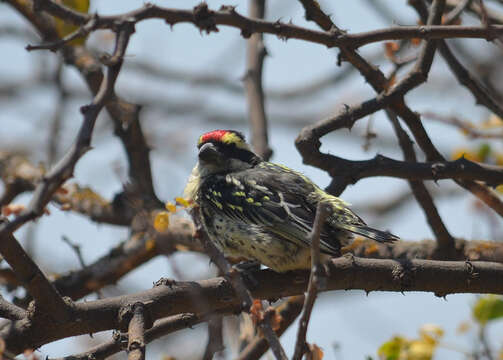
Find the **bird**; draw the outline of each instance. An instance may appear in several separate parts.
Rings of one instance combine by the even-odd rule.
[[[329,208],[329,213],[321,228],[320,243],[320,253],[330,257],[341,257],[341,247],[350,244],[355,234],[383,243],[397,241],[399,237],[387,232],[371,228],[357,215],[351,210],[345,201],[322,190],[306,176],[283,165],[266,161],[252,151],[243,134],[234,130],[213,130],[200,136],[197,143],[198,153],[198,160],[190,175],[184,190],[184,197],[199,208],[198,214],[201,225],[211,241],[228,257],[245,259],[252,262],[258,262],[279,273],[294,270],[307,269],[311,267],[311,233],[318,203],[325,202]]]

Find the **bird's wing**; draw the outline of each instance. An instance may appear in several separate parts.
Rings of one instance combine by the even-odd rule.
[[[310,243],[309,234],[312,228],[316,209],[308,200],[308,194],[313,191],[305,182],[297,172],[273,171],[269,170],[257,175],[253,172],[244,171],[225,175],[214,176],[203,183],[204,188],[202,193],[216,210],[224,213],[229,217],[235,220],[264,227],[267,232],[274,233],[291,242],[309,247]],[[334,241],[333,236],[324,230],[320,243],[320,248],[323,252],[334,254],[338,253],[338,246]]]

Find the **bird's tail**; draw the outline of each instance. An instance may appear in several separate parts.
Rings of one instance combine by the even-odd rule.
[[[379,230],[363,225],[352,225],[338,224],[338,228],[339,227],[351,232],[365,237],[379,242],[393,242],[399,240],[400,238],[388,232],[383,231]]]

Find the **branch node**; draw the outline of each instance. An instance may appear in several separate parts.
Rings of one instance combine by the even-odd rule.
[[[194,24],[199,28],[201,33],[204,31],[206,34],[210,34],[212,32],[219,32],[218,28],[216,27],[216,23],[213,11],[209,10],[208,5],[203,2],[193,8]]]
[[[166,278],[163,277],[153,283],[153,287],[163,286],[167,286],[171,288],[177,283],[174,279]]]

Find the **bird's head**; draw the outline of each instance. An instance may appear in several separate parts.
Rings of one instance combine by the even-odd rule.
[[[244,136],[239,132],[232,130],[214,130],[200,136],[198,142],[197,146],[199,150],[198,155],[199,160],[198,165],[201,176],[204,176],[219,173],[225,173],[247,169],[252,167],[262,160],[254,153],[246,142]]]

